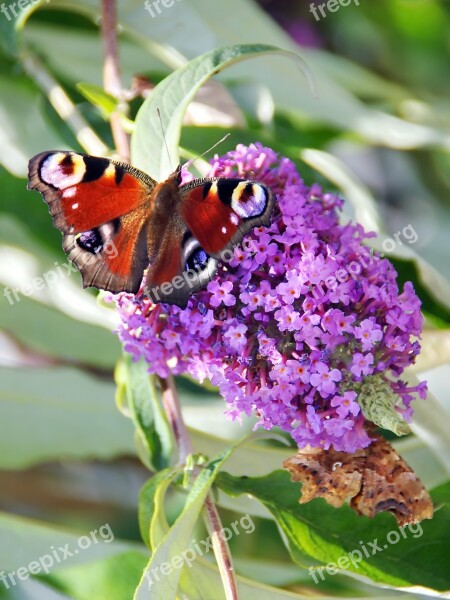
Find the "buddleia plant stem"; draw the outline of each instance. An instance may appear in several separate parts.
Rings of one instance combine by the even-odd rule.
[[[224,588],[226,600],[238,600],[237,588],[231,556],[228,544],[222,534],[223,528],[219,513],[210,494],[205,500],[204,513],[205,523],[212,540],[212,544]],[[182,414],[175,383],[173,375],[166,378],[159,378],[162,390],[163,404],[177,444],[179,453],[178,459],[180,464],[185,464],[189,454],[193,454],[193,448]]]
[[[105,91],[112,95],[120,101],[122,98],[122,89],[117,40],[117,30],[116,7],[115,0],[102,0],[101,6],[102,10],[101,29],[102,33],[104,56],[103,79]],[[122,120],[122,116],[120,110],[114,110],[110,116],[110,121],[112,133],[117,152],[121,160],[128,163],[130,159],[130,149],[129,138],[123,127]]]
[[[103,71],[104,87],[107,92],[120,99],[122,94],[122,89],[117,41],[116,5],[114,0],[102,0],[102,33],[104,53],[104,67]],[[221,537],[222,525],[219,514],[212,499],[209,495],[205,502],[205,521],[213,542],[213,548],[221,576],[227,600],[238,600],[237,589],[228,543]],[[193,453],[193,447],[183,418],[174,379],[171,375],[166,378],[159,378],[162,390],[162,400],[178,447],[180,464],[185,464],[188,455]],[[110,118],[111,127],[117,153],[123,161],[129,162],[130,154],[129,139],[123,128],[121,115],[119,111],[115,111]]]

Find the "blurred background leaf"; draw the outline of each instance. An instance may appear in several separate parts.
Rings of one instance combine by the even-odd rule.
[[[367,574],[384,582],[420,583],[444,590],[446,517],[448,494],[448,404],[450,291],[450,103],[449,56],[450,4],[444,0],[379,0],[375,3],[352,3],[316,21],[308,4],[283,0],[231,0],[225,4],[203,0],[182,0],[152,15],[141,0],[118,2],[120,59],[131,121],[159,81],[200,54],[230,44],[272,44],[299,54],[311,68],[319,94],[314,98],[297,66],[280,57],[265,57],[228,68],[197,94],[182,123],[181,156],[199,155],[230,131],[231,135],[216,151],[223,153],[239,144],[260,141],[293,160],[306,180],[340,192],[348,199],[344,218],[354,218],[391,239],[410,224],[418,235],[391,253],[401,283],[412,279],[421,297],[426,320],[423,356],[409,374],[429,379],[430,402],[417,403],[414,434],[394,445],[430,488],[435,486],[436,520],[424,524],[424,535],[406,548],[411,565],[386,563],[398,552],[394,547],[367,566]],[[151,447],[136,441],[131,420],[124,419],[115,406],[114,366],[121,354],[114,311],[81,286],[80,274],[68,271],[59,233],[52,227],[48,209],[37,194],[26,191],[27,162],[32,155],[45,149],[70,149],[105,154],[114,146],[105,115],[114,105],[101,90],[103,61],[99,31],[100,3],[96,0],[14,3],[8,0],[0,17],[0,485],[0,568],[12,568],[109,521],[117,539],[83,564],[68,562],[41,580],[28,580],[8,590],[0,583],[0,597],[9,600],[130,599],[149,557],[141,541],[137,518],[139,490],[152,473],[136,459]],[[320,593],[328,597],[399,597],[401,592],[339,574],[316,586],[306,570],[292,563],[269,508],[289,508],[310,516],[311,555],[320,560],[345,547],[344,532],[337,529],[320,551],[315,525],[338,514],[319,501],[304,508],[297,504],[288,475],[272,474],[294,450],[273,441],[239,447],[227,462],[228,480],[216,497],[225,521],[250,513],[256,524],[254,534],[230,541],[238,573],[273,587],[264,589],[250,580],[239,580],[243,597],[298,598]],[[213,387],[178,378],[180,397],[195,450],[213,457],[252,428],[254,419],[240,424],[223,421],[223,402]],[[189,597],[200,598],[191,578],[205,581],[205,591],[218,589],[216,567],[202,559],[182,585]],[[186,498],[172,489],[165,498],[167,517],[173,523]],[[350,537],[363,525],[343,510]],[[370,536],[388,525],[388,516],[369,525]],[[52,271],[55,281],[40,288],[34,281]],[[144,439],[153,444],[155,432],[157,428],[144,430]],[[154,455],[164,462],[159,444],[151,446]],[[275,485],[280,477],[286,480],[277,498]]]

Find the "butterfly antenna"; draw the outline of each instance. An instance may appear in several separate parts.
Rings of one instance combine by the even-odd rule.
[[[162,120],[159,108],[156,108],[157,112],[161,130],[162,135],[166,149],[168,156],[168,157],[172,172],[174,171],[167,143],[163,126],[162,121]]]
[[[187,168],[195,161],[200,158],[207,154],[216,147],[227,139],[227,138],[232,134],[228,133],[218,141],[211,147],[210,148],[194,158],[189,160],[184,166]]]

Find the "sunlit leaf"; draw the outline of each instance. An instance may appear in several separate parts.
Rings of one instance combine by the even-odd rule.
[[[161,536],[159,532],[151,532],[151,525],[154,529],[154,521],[160,519],[164,514],[160,503],[164,501],[165,494],[172,481],[181,471],[181,469],[171,468],[159,472],[152,477],[143,487],[140,494],[139,505],[139,524],[142,537],[147,546],[151,549],[157,546],[161,539],[168,529],[167,522]]]
[[[86,563],[120,554],[126,551],[139,549],[140,545],[115,539],[114,532],[106,521],[100,521],[95,532],[64,528],[16,515],[0,512],[0,563],[5,571],[10,571],[26,565],[33,561],[37,561],[46,554],[53,560],[51,566],[49,558],[42,562],[47,562],[47,569],[56,570]],[[72,553],[63,560],[65,553],[59,550],[65,547]],[[79,544],[80,538],[86,536],[90,539],[85,539]],[[51,554],[53,548],[56,552],[56,556]],[[45,574],[44,568],[40,574]]]
[[[129,551],[101,560],[91,560],[90,564],[71,567],[67,565],[62,569],[45,576],[41,579],[56,589],[68,594],[75,600],[123,600],[132,598],[135,589],[138,584],[147,560],[145,554],[137,551]]]
[[[145,101],[136,116],[136,127],[131,144],[133,164],[159,181],[166,178],[179,162],[178,150],[182,121],[187,107],[197,91],[208,79],[228,66],[245,59],[274,54],[295,57],[277,47],[261,44],[248,44],[231,46],[210,51],[192,60],[184,67],[180,68],[162,81]]]
[[[75,369],[29,369],[0,368],[0,421],[3,425],[0,437],[0,468],[20,469],[51,460],[96,458],[105,460],[124,454],[133,454],[134,450],[132,427],[118,412],[114,403],[114,385],[86,375]]]
[[[251,494],[261,501],[271,512],[286,537],[293,560],[302,566],[316,565],[311,572],[319,580],[334,574],[317,568],[317,560],[324,565],[335,564],[341,558],[341,569],[368,577],[377,582],[395,586],[405,586],[420,585],[438,590],[449,590],[450,578],[444,567],[450,532],[450,507],[446,506],[435,512],[434,518],[415,525],[409,525],[399,530],[392,515],[380,514],[374,519],[357,516],[347,505],[337,509],[326,504],[322,499],[300,505],[298,501],[300,485],[290,482],[289,474],[283,471],[276,471],[264,477],[256,478],[233,477],[226,473],[220,473],[216,483],[226,492],[234,495]]]
[[[134,597],[137,600],[147,600],[150,591],[155,598],[160,597],[166,600],[175,599],[181,570],[172,568],[165,576],[156,576],[164,563],[170,563],[176,557],[186,557],[193,529],[203,507],[204,502],[215,479],[220,469],[234,449],[225,450],[221,455],[203,467],[196,479],[188,495],[183,511],[159,544],[155,549]],[[153,519],[158,518],[156,514]]]
[[[144,462],[152,469],[159,470],[169,465],[174,446],[173,434],[157,393],[153,377],[149,375],[145,361],[135,362],[130,354],[124,354],[116,369],[115,377],[118,388],[118,394],[125,394],[132,419],[145,450]]]
[[[117,109],[118,102],[114,97],[106,92],[99,86],[89,83],[78,83],[76,87],[89,102],[99,109],[103,117],[106,119]]]

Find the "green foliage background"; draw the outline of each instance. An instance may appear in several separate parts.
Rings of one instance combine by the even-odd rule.
[[[0,572],[10,572],[92,530],[108,522],[115,534],[114,543],[94,545],[49,572],[7,590],[0,582],[0,599],[127,600],[131,598],[223,598],[218,571],[210,557],[197,559],[193,568],[161,580],[151,593],[139,581],[149,562],[154,567],[206,535],[199,520],[204,497],[212,486],[225,526],[248,512],[256,524],[254,533],[230,539],[242,598],[298,598],[316,593],[330,597],[398,597],[415,585],[442,592],[450,588],[446,558],[449,552],[450,403],[447,388],[450,359],[450,235],[450,121],[449,80],[450,10],[446,0],[380,0],[348,5],[316,23],[307,4],[245,0],[179,0],[152,19],[142,0],[118,1],[122,76],[127,88],[137,73],[157,83],[190,60],[197,59],[158,87],[139,113],[133,136],[133,162],[159,178],[167,176],[168,162],[152,112],[159,106],[173,161],[202,152],[230,130],[231,134],[218,151],[259,140],[295,161],[308,182],[317,181],[331,189],[339,189],[349,202],[348,214],[388,238],[411,223],[418,235],[417,243],[397,246],[392,256],[401,280],[413,280],[422,300],[426,323],[422,356],[408,376],[429,379],[431,392],[427,402],[416,402],[414,434],[394,444],[432,492],[438,511],[417,539],[411,535],[352,569],[365,580],[346,574],[332,575],[316,586],[306,567],[326,563],[397,528],[390,514],[371,520],[357,517],[345,507],[336,511],[320,500],[299,506],[299,488],[279,466],[294,451],[276,441],[251,439],[238,447],[232,445],[252,429],[251,419],[241,426],[223,421],[223,402],[214,390],[181,378],[178,382],[183,410],[196,451],[210,457],[198,486],[187,496],[178,490],[183,471],[173,466],[173,439],[155,389],[150,384],[143,365],[121,359],[120,345],[111,331],[116,325],[114,312],[82,287],[78,273],[10,304],[2,289],[0,300]],[[92,129],[110,150],[113,144],[107,119],[116,102],[101,91],[103,65],[97,0],[53,1],[24,4],[17,18],[0,17],[0,285],[14,289],[65,263],[58,232],[53,229],[46,207],[37,195],[26,191],[27,161],[46,148],[84,150],[73,121],[58,114],[57,84],[73,102],[78,124]],[[256,57],[232,65],[214,55],[223,71],[214,79],[221,83],[199,98],[182,127],[180,150],[178,144],[184,100],[200,84],[200,71],[214,70],[202,54],[231,44],[253,44],[235,49],[235,59],[248,52]],[[299,54],[310,67],[317,91],[315,96],[295,61],[262,53],[262,42]],[[133,100],[129,116],[133,120],[142,101]],[[280,25],[288,27],[300,45]]]

